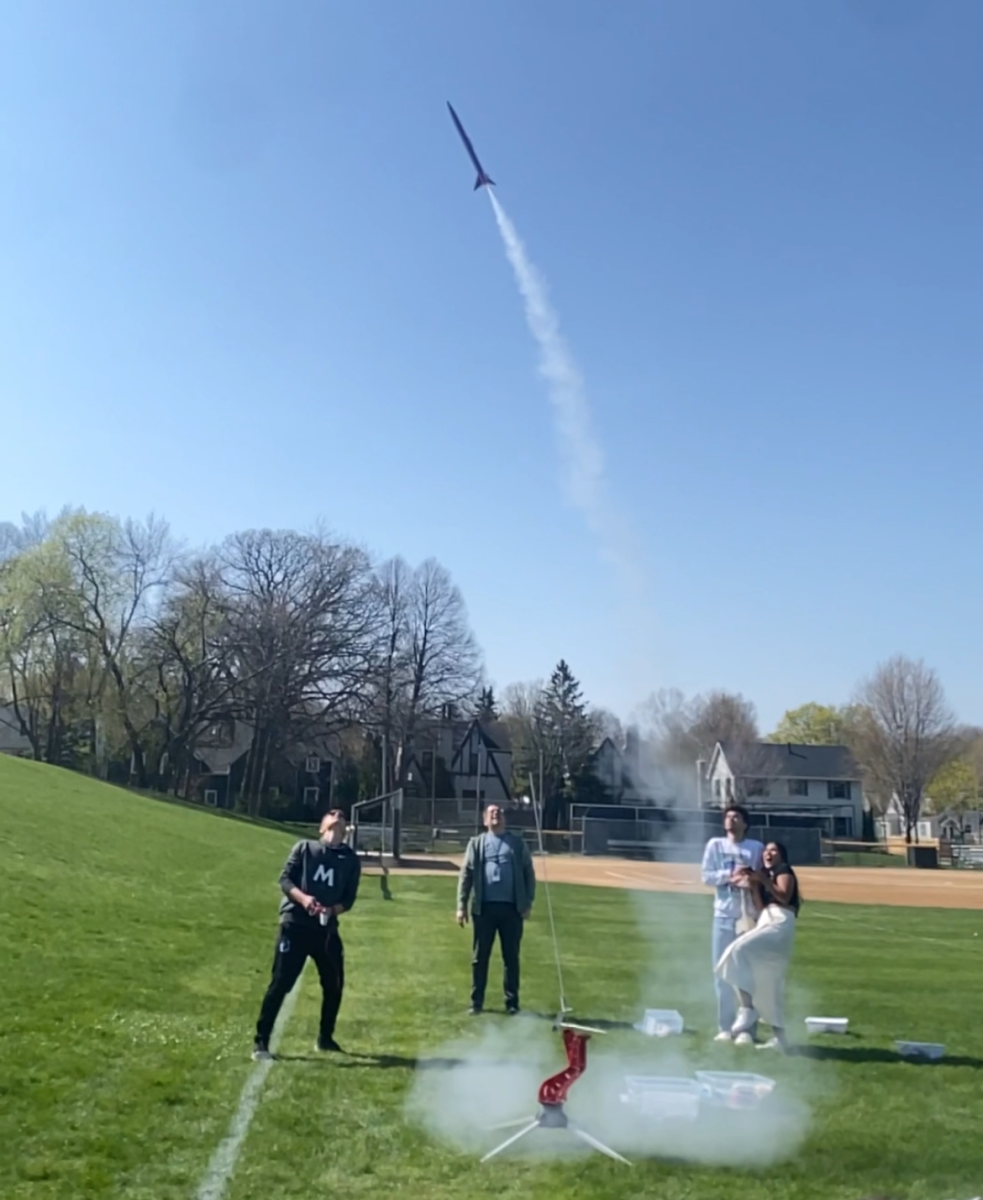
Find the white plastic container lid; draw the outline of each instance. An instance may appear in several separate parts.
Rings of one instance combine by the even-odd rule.
[[[651,1036],[657,1036],[662,1037],[683,1032],[684,1026],[684,1020],[681,1014],[676,1010],[646,1009],[642,1021],[635,1025],[636,1029]]]
[[[945,1044],[908,1041],[896,1041],[895,1046],[901,1055],[907,1057],[917,1057],[933,1059],[938,1059],[943,1056],[945,1049]]]

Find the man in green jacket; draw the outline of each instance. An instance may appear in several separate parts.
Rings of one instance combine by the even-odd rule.
[[[504,990],[506,1011],[511,1015],[519,1012],[520,948],[524,921],[529,917],[534,899],[536,882],[532,858],[526,844],[520,836],[507,831],[504,810],[496,803],[489,803],[483,812],[486,832],[470,839],[460,874],[457,899],[457,920],[462,927],[467,924],[469,897],[473,924],[472,988],[470,1013],[477,1016],[483,1009],[489,962],[496,934],[499,939],[504,966]]]

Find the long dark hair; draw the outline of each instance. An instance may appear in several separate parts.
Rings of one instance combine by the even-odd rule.
[[[771,839],[767,844],[774,846],[779,853],[781,864],[787,867],[793,878],[794,883],[795,911],[797,913],[803,901],[800,885],[796,872],[792,866],[786,846],[782,843]]]

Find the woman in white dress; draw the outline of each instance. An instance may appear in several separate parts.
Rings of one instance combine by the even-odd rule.
[[[789,863],[785,846],[771,841],[765,846],[762,871],[743,871],[758,918],[754,928],[738,937],[725,951],[715,967],[716,974],[738,992],[741,1006],[731,1030],[735,1036],[752,1030],[760,1019],[771,1026],[773,1037],[763,1046],[785,1050],[784,996],[786,975],[794,941],[796,922],[801,902],[797,878]]]

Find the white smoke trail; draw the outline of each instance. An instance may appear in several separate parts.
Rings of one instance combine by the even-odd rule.
[[[623,543],[624,530],[615,519],[606,495],[604,455],[593,429],[584,381],[560,331],[558,317],[549,301],[545,282],[530,260],[515,227],[492,191],[487,189],[504,246],[525,306],[526,321],[540,349],[539,370],[548,382],[550,398],[554,411],[565,473],[564,485],[569,501],[584,517],[590,530],[597,539],[602,556],[617,567],[634,592],[640,589],[636,566]]]

